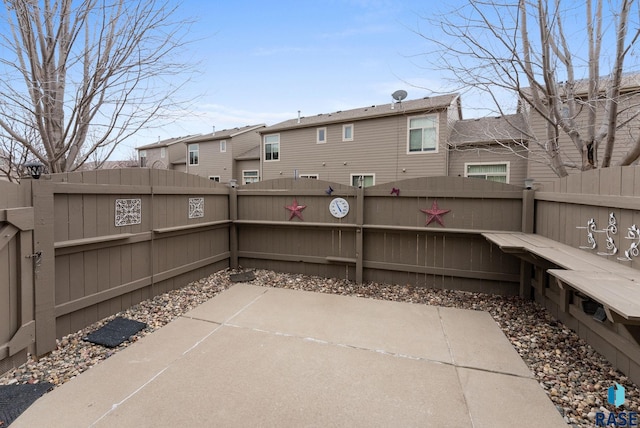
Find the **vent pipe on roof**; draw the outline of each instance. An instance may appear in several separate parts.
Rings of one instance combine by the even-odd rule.
[[[301,121],[301,112],[302,111],[298,110],[298,114],[297,123],[299,124]]]
[[[215,135],[216,129],[215,125],[213,125],[212,128],[212,135]]]

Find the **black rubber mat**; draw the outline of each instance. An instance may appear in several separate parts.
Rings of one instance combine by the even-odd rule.
[[[42,383],[28,384],[0,385],[0,427],[4,428],[11,424],[19,416],[32,404],[40,397],[49,390],[53,389],[54,385],[48,382]]]
[[[85,341],[111,348],[115,347],[127,340],[141,330],[147,327],[146,323],[119,317],[117,317],[99,329],[91,333],[84,338]]]
[[[244,272],[230,275],[230,280],[233,282],[246,282],[251,281],[256,278],[255,277],[255,273],[252,271],[246,271],[248,272]]]

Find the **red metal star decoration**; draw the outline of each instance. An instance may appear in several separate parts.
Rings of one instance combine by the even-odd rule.
[[[296,198],[294,198],[292,204],[289,206],[285,206],[286,209],[290,211],[290,215],[289,220],[293,219],[294,216],[299,218],[300,220],[304,220],[302,216],[301,211],[305,209],[307,207],[303,205],[299,205]]]
[[[428,225],[435,220],[439,224],[444,227],[445,226],[441,216],[451,211],[449,210],[444,210],[439,208],[437,204],[437,200],[434,200],[431,209],[422,209],[419,210],[427,214],[427,217],[425,225]]]

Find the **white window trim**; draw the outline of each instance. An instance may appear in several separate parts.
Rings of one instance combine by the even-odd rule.
[[[344,124],[342,127],[342,141],[352,141],[354,140],[355,128],[353,123],[349,124]],[[351,129],[351,137],[349,138],[345,138],[345,131],[349,126]]]
[[[191,166],[195,166],[199,165],[199,144],[195,143],[193,144],[189,144],[187,148],[188,155],[187,158],[187,165]],[[191,153],[193,152],[197,152],[197,162],[195,163],[191,163]],[[191,150],[192,145],[193,146],[197,149],[195,150]]]
[[[495,165],[499,165],[506,164],[506,183],[509,184],[510,182],[510,161],[499,161],[493,162],[487,161],[489,162],[466,162],[464,165],[464,177],[469,177],[468,171],[468,166],[474,166]]]
[[[208,176],[209,180],[215,181],[216,182],[220,182],[221,178],[220,176]]]
[[[299,178],[306,178],[315,179],[319,179],[319,174],[315,173],[307,173],[303,174],[299,174]]]
[[[249,184],[245,181],[246,175],[244,175],[248,172],[254,172],[257,174],[254,176],[250,176],[252,179],[253,177],[257,178],[257,181],[255,182],[259,182],[260,180],[260,175],[259,170],[255,169],[250,169],[252,170],[242,170],[242,184]]]
[[[427,114],[412,116],[407,117],[407,147],[406,145],[407,154],[411,155],[418,154],[429,154],[438,153],[440,144],[439,123],[439,115],[434,113],[435,114]],[[411,127],[410,129],[411,120],[414,119],[424,117],[428,117],[431,116],[435,116],[436,118],[435,124],[436,136],[436,143],[435,150],[410,151],[410,135]]]
[[[352,173],[351,175],[350,173],[350,178],[349,183],[353,183],[353,181],[354,177],[365,176],[370,176],[374,179],[373,180],[372,186],[374,186],[376,181],[375,177],[375,173]]]
[[[220,146],[220,151],[221,153],[225,153],[227,149],[227,142],[226,140],[222,140],[219,142]]]
[[[281,157],[281,142],[280,135],[281,134],[278,133],[274,134],[268,134],[263,136],[263,151],[262,155],[263,155],[264,162],[276,162],[280,161]],[[267,160],[266,157],[266,138],[272,136],[278,136],[278,159],[273,160],[275,159]],[[268,143],[271,144],[275,144],[273,143]]]
[[[327,129],[326,127],[316,128],[316,143],[319,144],[325,144],[327,141]],[[320,140],[320,132],[323,131],[324,131],[324,140]]]
[[[162,147],[160,152],[160,156],[163,160],[166,156],[166,148],[164,147]]]

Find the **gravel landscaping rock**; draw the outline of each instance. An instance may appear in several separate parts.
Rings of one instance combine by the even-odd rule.
[[[618,410],[607,402],[607,389],[616,382],[625,386],[627,400],[622,410],[640,412],[640,390],[575,333],[552,317],[545,309],[533,302],[514,297],[506,297],[466,292],[374,283],[358,284],[349,281],[275,272],[256,269],[253,285],[346,295],[394,301],[478,310],[489,312],[532,372],[569,426],[580,427],[593,427],[596,412],[613,412]],[[79,374],[218,294],[231,285],[230,275],[243,272],[227,269],[192,283],[182,289],[169,292],[143,302],[57,341],[57,349],[40,359],[30,357],[26,363],[0,377],[0,385],[48,382],[58,386],[72,379]],[[81,340],[89,333],[101,327],[117,315],[146,323],[146,328],[116,348],[106,348]]]

